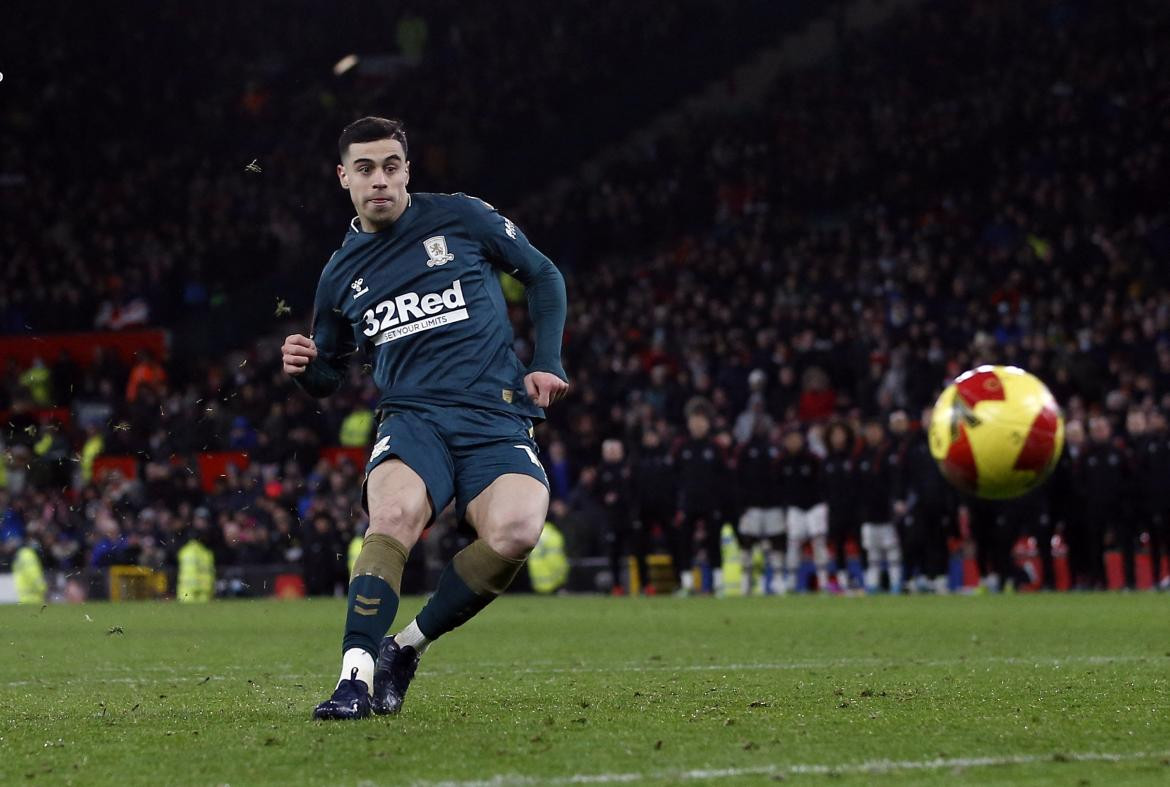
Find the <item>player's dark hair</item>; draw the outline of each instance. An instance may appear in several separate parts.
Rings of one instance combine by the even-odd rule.
[[[351,123],[343,129],[339,139],[339,156],[343,161],[351,144],[369,142],[385,139],[393,139],[399,141],[403,149],[405,157],[409,159],[408,145],[404,124],[400,120],[369,116],[362,118]]]

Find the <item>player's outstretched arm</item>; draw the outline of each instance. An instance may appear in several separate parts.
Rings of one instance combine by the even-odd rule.
[[[562,339],[567,307],[566,291],[563,277],[550,260],[530,245],[531,252],[540,259],[533,260],[530,268],[518,268],[514,275],[525,284],[530,316],[533,322],[535,338],[533,358],[524,381],[529,396],[538,407],[547,407],[560,399],[568,392],[569,384],[560,357]]]
[[[530,317],[534,325],[535,341],[533,357],[525,383],[528,393],[538,406],[544,407],[562,397],[568,390],[568,377],[561,363],[561,345],[567,309],[567,299],[564,278],[551,261],[531,244],[523,233],[512,222],[481,201],[467,196],[465,206],[469,224],[481,243],[486,256],[495,265],[525,285]]]

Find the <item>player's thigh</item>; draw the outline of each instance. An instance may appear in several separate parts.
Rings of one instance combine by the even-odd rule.
[[[866,522],[861,525],[861,546],[867,553],[877,548],[876,530],[880,525]]]
[[[807,526],[810,537],[815,538],[825,538],[828,534],[828,509],[826,504],[822,503],[815,506],[807,512]]]
[[[880,529],[878,536],[881,548],[888,550],[896,550],[900,548],[900,541],[896,526],[892,524],[883,524]]]
[[[454,493],[454,475],[451,457],[438,431],[422,416],[413,412],[394,412],[383,419],[378,428],[376,441],[367,465],[364,498],[370,517],[370,531],[394,536],[408,546],[416,540],[420,532],[451,499]]]
[[[773,507],[762,510],[763,533],[765,538],[776,538],[785,533],[785,522],[783,509],[779,507]]]
[[[432,515],[432,508],[425,483],[420,475],[400,459],[393,458],[382,462],[372,469],[366,481],[367,504],[370,523],[368,532],[388,535],[399,541],[409,549],[416,541]]]
[[[809,536],[808,527],[808,516],[805,510],[794,507],[788,507],[786,515],[786,525],[788,537],[791,544],[798,544],[807,540]]]
[[[450,446],[455,476],[456,515],[467,519],[492,548],[506,556],[519,557],[527,554],[538,539],[546,518],[549,498],[547,476],[537,457],[539,450],[532,436],[532,425],[529,419],[511,414],[479,410],[458,410],[445,415],[443,423],[444,436]]]
[[[519,558],[526,556],[538,541],[546,519],[549,497],[547,486],[529,474],[507,473],[497,477],[466,505],[466,517],[479,536],[496,552],[506,557]]]
[[[757,507],[748,507],[741,515],[739,522],[738,531],[741,537],[748,538],[761,538],[764,534],[763,528],[764,522],[764,509]]]

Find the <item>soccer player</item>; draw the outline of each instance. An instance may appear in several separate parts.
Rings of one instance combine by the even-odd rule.
[[[856,473],[862,544],[867,560],[865,583],[867,592],[874,593],[880,589],[881,570],[884,559],[887,568],[891,593],[901,593],[902,573],[901,546],[893,519],[892,500],[897,459],[897,448],[887,441],[884,427],[879,420],[873,419],[866,422],[863,430],[864,446],[856,464]]]
[[[634,516],[630,466],[626,460],[624,445],[621,440],[610,438],[602,443],[602,461],[598,469],[598,492],[606,518],[604,537],[608,550],[610,568],[613,579],[612,595],[625,595],[627,587],[622,584],[621,560],[628,552],[634,556],[640,581],[645,582],[648,578],[646,561],[647,549],[641,522]],[[634,593],[638,589],[630,582],[629,592]]]
[[[376,440],[366,468],[364,499],[371,521],[351,576],[344,633],[341,677],[331,698],[316,706],[314,719],[354,719],[399,711],[421,655],[433,641],[470,619],[508,587],[540,537],[549,498],[547,480],[537,458],[532,423],[569,388],[559,357],[567,300],[562,276],[513,224],[485,202],[465,195],[407,193],[410,173],[406,132],[399,121],[367,116],[347,126],[340,135],[338,177],[357,212],[341,245],[325,266],[317,288],[311,336],[289,335],[282,346],[284,370],[310,395],[324,398],[340,387],[349,358],[361,344],[370,350],[373,378],[380,391]],[[470,522],[479,538],[454,557],[440,576],[436,590],[416,618],[394,636],[385,636],[396,617],[403,566],[420,533],[454,499],[457,516]],[[533,360],[526,369],[512,349],[513,336],[496,271],[508,272],[524,283],[536,335]]]
[[[673,462],[677,472],[678,511],[671,532],[674,569],[680,586],[679,595],[688,595],[695,591],[693,571],[697,546],[701,548],[711,569],[711,592],[722,588],[722,561],[721,530],[729,487],[729,477],[723,449],[710,433],[716,410],[706,398],[694,397],[684,407],[688,435],[676,446]]]
[[[740,512],[738,532],[740,536],[743,596],[749,595],[752,584],[752,557],[755,545],[760,544],[771,571],[771,585],[760,576],[759,587],[761,593],[783,592],[787,589],[782,576],[783,561],[780,544],[785,528],[779,479],[780,447],[772,435],[773,429],[766,419],[755,419],[750,438],[738,448],[735,459],[735,484]]]
[[[787,507],[785,517],[788,537],[786,562],[788,591],[797,591],[802,550],[806,543],[811,543],[819,592],[828,593],[828,510],[821,473],[821,460],[808,448],[804,434],[798,427],[789,427],[783,438],[784,451],[779,464],[780,485],[783,499]]]
[[[859,525],[857,517],[858,502],[857,498],[856,443],[851,429],[846,423],[838,421],[831,424],[827,432],[828,453],[822,464],[822,480],[828,505],[829,540],[835,557],[837,588],[842,591],[849,589],[850,583],[847,563],[846,546],[849,540],[859,541]]]

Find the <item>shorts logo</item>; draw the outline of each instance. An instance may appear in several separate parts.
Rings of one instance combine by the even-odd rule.
[[[525,452],[532,463],[543,470],[542,466],[540,464],[534,451],[529,446],[521,444],[512,446],[515,448],[523,450]]]
[[[447,244],[444,236],[434,236],[423,241],[424,248],[428,256],[427,267],[433,267],[440,266],[454,260],[454,255],[448,251]]]
[[[380,439],[374,446],[370,458],[370,462],[382,454],[390,450],[390,436],[387,436]]]

